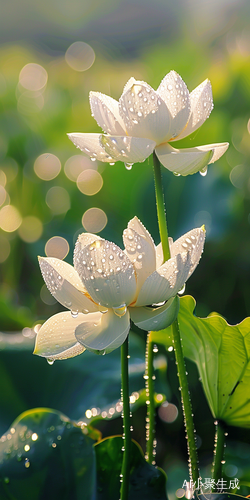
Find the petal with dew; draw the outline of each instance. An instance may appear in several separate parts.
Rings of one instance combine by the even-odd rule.
[[[168,140],[171,136],[170,130],[171,120],[171,116],[167,106],[160,96],[145,82],[135,81],[131,81],[131,87],[127,84],[123,93],[119,100],[119,110],[125,124],[128,135],[136,137],[147,138],[159,144],[164,141]]]
[[[128,223],[128,227],[123,231],[123,240],[126,254],[133,264],[136,271],[137,281],[137,293],[148,276],[154,272],[156,268],[156,255],[154,242],[151,236],[136,216]]]
[[[104,94],[97,92],[90,92],[89,98],[91,110],[95,119],[100,127],[105,131],[103,132],[113,135],[118,135],[118,136],[126,134],[125,126],[121,117],[119,113],[119,105],[118,101]]]
[[[210,115],[213,108],[213,100],[211,82],[207,79],[193,90],[190,94],[191,111],[188,122],[184,128],[180,133],[174,140],[179,140],[183,138],[188,136],[200,127]]]
[[[101,237],[95,234],[89,233],[81,233],[78,237],[77,241],[76,242],[74,252],[76,252],[82,249],[86,246],[93,243],[94,242],[99,240],[102,239]]]
[[[137,307],[150,305],[156,303],[164,302],[175,296],[183,287],[187,279],[191,266],[192,266],[190,253],[186,252],[183,252],[165,262],[161,267],[147,278],[140,291],[135,306]]]
[[[200,228],[196,228],[188,232],[184,235],[175,241],[171,246],[171,257],[174,257],[180,253],[186,251],[190,253],[191,259],[191,265],[189,270],[188,277],[192,274],[198,264],[202,254],[204,246],[206,232],[204,225]]]
[[[74,266],[93,300],[103,306],[110,308],[118,308],[129,305],[135,299],[136,287],[136,280],[134,267],[125,253],[115,244],[105,240],[98,240],[84,248],[76,247],[74,254]]]
[[[179,310],[179,298],[180,297],[176,296],[171,298],[162,306],[151,308],[153,307],[133,307],[129,308],[130,316],[132,320],[140,329],[148,331],[158,331],[168,327],[174,322],[177,317]]]
[[[172,148],[169,144],[162,144],[164,145],[157,146],[155,150],[157,157],[164,167],[173,172],[184,176],[193,174],[204,169],[211,162],[213,155],[213,149],[207,150],[209,151],[204,151],[198,148],[180,149],[180,150]]]
[[[101,140],[103,136],[102,134],[92,133],[71,133],[67,134],[69,138],[75,146],[92,159],[97,160],[104,162],[112,162],[118,161],[110,156],[105,150],[101,143]]]
[[[126,339],[130,328],[130,322],[128,310],[125,315],[121,317],[116,316],[112,310],[108,310],[105,314],[98,315],[98,313],[89,314],[86,318],[86,320],[77,327],[75,332],[77,340],[88,350],[97,354],[106,354],[121,346]]]
[[[207,152],[211,150],[213,151],[213,154],[211,159],[209,162],[209,164],[213,163],[219,159],[227,150],[229,146],[229,143],[227,142],[223,142],[225,143],[218,143],[200,146],[193,148],[203,152]]]
[[[163,79],[157,90],[157,94],[159,95],[166,104],[170,112],[172,118],[171,123],[171,138],[178,136],[185,126],[189,118],[191,108],[188,89],[185,83],[180,76],[174,71],[170,71]]]
[[[63,312],[55,315],[48,319],[41,327],[37,335],[34,354],[51,359],[66,359],[78,355],[85,351],[84,345],[79,344],[75,336],[75,328],[89,316],[79,313],[77,317],[73,318],[70,312]],[[94,313],[98,315],[102,313]]]
[[[152,140],[145,138],[137,137],[121,136],[123,137],[116,136],[112,136],[102,135],[101,142],[107,154],[115,159],[115,161],[122,161],[129,164],[131,163],[142,162],[151,155],[155,147],[156,143]]]
[[[99,310],[99,307],[89,298],[88,293],[74,267],[67,263],[57,258],[47,258],[39,257],[39,264],[41,269],[42,275],[47,287],[56,300],[65,307],[73,311],[86,313]]]

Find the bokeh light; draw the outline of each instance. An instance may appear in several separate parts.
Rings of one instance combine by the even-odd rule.
[[[103,230],[106,225],[108,220],[106,215],[104,211],[98,208],[94,207],[87,210],[83,215],[82,220],[82,224],[86,231],[89,232],[93,233],[97,233]]]
[[[22,218],[17,208],[12,205],[6,205],[0,209],[0,228],[7,232],[13,232],[17,230],[21,224],[22,222]]]
[[[158,412],[158,414],[161,420],[167,423],[171,423],[175,421],[178,415],[178,408],[173,404],[166,401],[159,407]]]
[[[54,236],[48,240],[45,246],[45,253],[47,257],[54,257],[63,260],[67,255],[69,251],[69,245],[66,239],[62,237],[58,236]]]
[[[103,181],[102,177],[99,172],[95,170],[87,169],[80,173],[80,174],[77,179],[77,186],[80,191],[84,194],[90,196],[97,194],[101,189],[103,185]]]
[[[85,71],[89,69],[93,64],[95,60],[95,53],[91,46],[84,42],[78,41],[70,45],[65,54],[65,58],[67,63],[70,67],[76,71]]]
[[[19,235],[22,240],[28,243],[32,243],[36,241],[41,237],[43,230],[43,226],[41,220],[34,216],[26,216],[28,217],[24,217],[21,225],[18,230]]]
[[[0,185],[4,187],[5,187],[7,180],[5,172],[2,170],[0,170]]]
[[[48,206],[55,216],[56,215],[57,215],[65,213],[69,210],[71,205],[70,201],[70,197],[66,189],[62,187],[58,186],[53,186],[55,187],[50,188],[47,193],[46,196],[46,202]]]
[[[48,79],[48,75],[46,70],[40,65],[35,63],[27,63],[22,69],[19,75],[19,83],[26,89],[30,91],[38,91],[42,89],[46,84]]]
[[[240,189],[244,188],[249,177],[249,167],[242,165],[237,165],[231,170],[230,175],[230,180],[234,187]]]
[[[87,169],[97,170],[97,165],[92,163],[90,159],[91,158],[85,157],[82,155],[74,155],[67,160],[64,166],[64,170],[65,174],[71,181],[76,182],[78,177],[80,173]]]
[[[8,240],[4,235],[0,235],[0,263],[2,263],[6,261],[10,253],[10,244]]]
[[[45,153],[41,155],[35,160],[34,166],[34,170],[37,176],[41,179],[47,181],[49,181],[55,178],[59,173],[61,169],[61,163],[58,157],[53,154],[49,153]]]
[[[40,297],[43,302],[48,305],[53,305],[57,302],[51,294],[47,288],[45,284],[44,284],[41,289],[40,292]]]
[[[0,206],[3,205],[4,201],[5,202],[7,195],[5,188],[1,185],[0,186]]]
[[[2,163],[1,161],[0,168],[1,168],[0,175],[0,185],[1,183],[4,187],[6,185],[1,182],[2,175],[1,172],[3,172],[6,180],[5,183],[8,182],[8,183],[13,181],[16,177],[18,173],[18,165],[16,161],[12,158],[10,157],[6,157]]]
[[[183,498],[185,495],[185,490],[183,488],[179,488],[176,492],[175,494],[177,498]]]

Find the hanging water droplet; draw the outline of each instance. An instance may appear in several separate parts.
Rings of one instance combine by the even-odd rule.
[[[126,163],[124,164],[126,169],[129,170],[131,170],[133,165],[133,163]]]
[[[185,283],[181,290],[179,290],[178,294],[182,295],[185,291],[186,284]]]
[[[176,173],[178,172],[173,172],[173,175],[176,176],[180,176],[182,174]]]
[[[126,314],[127,310],[126,304],[121,304],[120,306],[116,307],[114,307],[112,308],[115,314],[120,317],[124,316]]]
[[[29,468],[30,466],[30,462],[28,458],[25,458],[24,464],[25,468]]]
[[[207,174],[207,169],[208,171],[207,167],[208,166],[204,167],[204,168],[199,171],[201,172],[199,172],[201,176],[206,176]]]
[[[78,316],[78,311],[71,310],[71,314],[72,318],[77,318]]]
[[[47,362],[49,365],[53,365],[53,364],[55,360],[51,358],[47,358]]]

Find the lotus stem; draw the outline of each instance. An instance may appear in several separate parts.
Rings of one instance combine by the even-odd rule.
[[[120,496],[120,500],[128,500],[129,489],[130,469],[130,445],[131,441],[130,422],[130,415],[129,392],[128,358],[128,336],[125,342],[121,346],[121,392],[123,407],[123,412],[122,416],[123,420],[123,439],[122,448],[123,456],[121,474],[120,478],[121,480]]]
[[[214,459],[212,469],[212,477],[214,480],[215,485],[217,483],[219,479],[222,479],[222,467],[224,462],[223,459],[224,452],[225,438],[225,430],[222,422],[220,421],[215,421],[216,429],[215,436],[215,440]]]
[[[153,360],[154,354],[153,347],[154,349],[154,344],[151,339],[151,332],[148,332],[147,339],[146,351],[145,368],[145,376],[146,396],[147,400],[146,402],[147,406],[146,429],[146,455],[145,457],[148,463],[153,464],[155,463],[154,456],[155,429],[155,414],[154,391],[154,375]]]
[[[180,335],[178,320],[178,317],[172,325],[173,342],[181,395],[183,409],[183,413],[188,446],[189,462],[189,468],[190,480],[191,480],[198,485],[199,473],[198,464],[196,443],[191,402],[189,393],[186,369]],[[161,165],[154,151],[153,156],[154,174],[155,184],[156,200],[159,229],[163,252],[164,262],[170,258],[170,250],[169,246],[165,207],[161,171]]]

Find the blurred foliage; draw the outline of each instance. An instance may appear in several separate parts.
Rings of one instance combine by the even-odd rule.
[[[103,188],[91,197],[82,193],[75,182],[66,176],[65,162],[79,153],[66,136],[66,132],[98,132],[99,128],[91,115],[88,100],[89,90],[100,91],[118,99],[127,80],[132,76],[146,81],[156,89],[168,70],[176,69],[191,90],[208,77],[212,82],[215,109],[200,130],[178,144],[184,147],[227,141],[231,147],[220,161],[210,166],[206,178],[198,174],[186,178],[176,177],[164,169],[163,175],[170,236],[175,238],[194,227],[206,223],[207,238],[203,257],[186,290],[197,299],[197,315],[204,316],[216,310],[232,324],[240,322],[250,311],[249,287],[250,269],[250,129],[249,2],[241,1],[202,2],[198,1],[156,2],[79,2],[75,0],[74,6],[65,1],[38,4],[25,0],[28,9],[12,4],[3,13],[1,35],[9,42],[0,47],[0,210],[9,204],[19,211],[11,216],[19,228],[10,231],[0,230],[0,330],[10,332],[34,325],[59,311],[61,307],[46,293],[37,262],[37,255],[44,255],[46,242],[56,235],[68,241],[71,250],[65,259],[71,264],[74,244],[79,233],[83,231],[82,216],[89,208],[98,207],[107,215],[108,222],[100,235],[122,246],[122,232],[131,217],[137,214],[158,244],[159,238],[156,214],[151,158],[127,171],[121,162],[114,165],[85,163],[85,168],[97,169],[103,179]],[[45,404],[64,411],[71,406],[73,419],[75,407],[81,402],[82,411],[92,405],[91,394],[96,392],[110,404],[115,390],[118,391],[118,358],[85,355],[50,367],[42,360],[32,356],[31,352],[10,353],[3,350],[1,354],[2,405],[6,405],[7,411],[1,423],[3,432],[20,411]],[[168,384],[165,388],[167,399],[179,408],[178,418],[168,425],[157,416],[157,462],[168,472],[170,499],[188,476],[186,461],[186,446],[173,353],[168,352]],[[202,468],[209,478],[211,472],[208,466],[212,460],[213,423],[194,365],[188,362],[188,368]],[[74,71],[65,61],[65,52],[69,45],[78,40],[88,42],[94,49],[96,57],[94,64],[85,72]],[[249,485],[248,459],[238,464],[241,456],[245,457],[245,442],[250,439],[249,430],[229,428],[229,439],[237,444],[238,456],[232,454],[228,464],[234,468],[233,474]],[[20,84],[20,73],[27,64],[37,64],[47,72],[47,83],[40,89],[31,91]],[[36,175],[33,164],[41,154],[50,161],[53,154],[61,161],[61,172],[50,180],[43,180]],[[133,418],[134,438],[145,447],[145,408],[139,406]],[[98,425],[104,435],[120,432],[121,422],[117,420],[100,421]],[[116,374],[112,382],[101,377],[112,363]],[[95,386],[88,389],[86,371],[92,374]],[[56,381],[64,381],[64,389],[57,393]],[[27,231],[25,223],[31,228],[31,220],[26,217],[33,217],[34,229]],[[160,351],[166,357],[166,350],[161,345]],[[94,370],[95,362],[103,367]],[[81,400],[82,389],[85,401]]]

